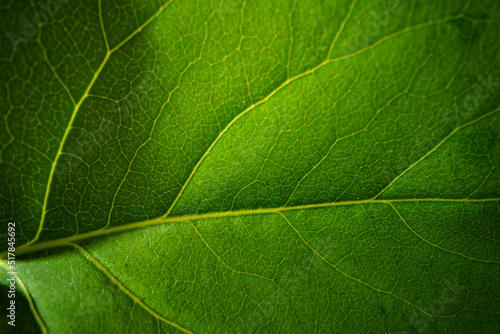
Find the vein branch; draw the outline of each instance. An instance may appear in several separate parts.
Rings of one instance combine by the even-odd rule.
[[[458,19],[462,17],[462,15],[454,15],[456,16],[447,17],[440,20],[435,20],[422,23],[411,27],[407,27],[394,33],[388,35],[374,43],[350,54],[330,59],[329,56],[322,62],[315,66],[283,82],[266,96],[265,97],[249,106],[229,122],[223,130],[219,134],[194,166],[190,174],[186,180],[172,203],[167,211],[162,217],[168,217],[184,192],[194,175],[204,160],[222,137],[234,123],[252,110],[269,100],[273,96],[291,83],[301,78],[314,73],[328,64],[352,58],[360,54],[372,49],[381,44],[393,38],[416,29],[418,29]],[[355,0],[351,5],[354,6]],[[347,23],[348,16],[345,21]]]
[[[49,194],[58,162],[63,152],[64,145],[78,113],[83,103],[88,96],[97,79],[108,61],[111,55],[140,32],[165,10],[174,0],[171,0],[160,7],[160,9],[143,24],[120,43],[111,50],[110,51],[102,20],[101,5],[101,1],[99,1],[99,15],[104,38],[108,48],[103,60],[93,76],[85,91],[79,100],[75,105],[69,121],[62,139],[61,139],[57,153],[52,163],[46,188],[42,207],[42,211],[40,224],[35,236],[32,240],[27,243],[27,245],[36,242],[39,238],[43,228],[47,210]],[[54,69],[53,69],[57,78],[61,81]],[[71,94],[69,98],[73,99]]]
[[[166,323],[180,330],[185,333],[194,333],[163,317],[157,313],[144,303],[127,288],[113,275],[109,271],[106,267],[105,267],[94,257],[86,250],[82,247],[76,244],[72,243],[68,243],[68,245],[72,246],[79,251],[91,262],[112,282],[123,292],[131,298],[132,300],[157,319]]]
[[[102,0],[98,0],[99,16],[100,24],[104,41],[105,41],[106,49],[109,53],[110,49],[104,24],[103,20],[102,9]]]
[[[462,253],[456,251],[450,250],[433,243],[430,241],[426,239],[419,234],[410,226],[406,220],[401,214],[394,204],[390,202],[388,202],[388,203],[398,216],[399,218],[404,224],[413,234],[426,243],[445,252],[457,255],[469,260],[474,261],[486,263],[491,263],[500,264],[500,261],[486,260],[470,257]]]
[[[25,296],[27,300],[31,311],[40,327],[42,331],[42,333],[47,334],[48,330],[38,311],[36,307],[29,291],[24,283],[17,273],[14,272],[12,273],[10,269],[6,262],[0,259],[0,266],[1,264],[5,268],[8,273],[11,273],[15,276],[16,280],[16,281],[21,287],[24,292]]]
[[[399,179],[409,171],[430,155],[434,152],[444,143],[455,134],[459,130],[472,124],[476,123],[485,118],[494,114],[500,110],[500,107],[490,112],[486,113],[475,119],[461,125],[457,127],[452,131],[431,149],[419,159],[409,166],[398,175],[383,189],[379,193],[372,198],[376,199],[379,197],[395,183]]]
[[[377,292],[389,295],[399,300],[404,302],[417,309],[425,314],[429,316],[440,316],[433,314],[429,313],[417,305],[407,300],[400,297],[392,292],[379,289],[361,280],[346,273],[340,269],[335,265],[327,260],[308,243],[297,229],[293,225],[286,216],[282,213],[278,211],[277,213],[281,216],[298,236],[302,241],[303,243],[329,266],[333,268],[341,274],[348,278],[369,288]]]

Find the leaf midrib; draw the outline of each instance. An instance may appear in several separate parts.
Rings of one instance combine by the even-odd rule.
[[[16,255],[20,255],[62,246],[66,245],[70,243],[92,238],[123,232],[135,229],[144,228],[161,224],[186,222],[205,219],[243,216],[276,213],[290,211],[313,209],[318,209],[331,207],[368,204],[388,204],[410,202],[446,202],[471,203],[500,202],[500,198],[467,199],[441,198],[416,198],[412,199],[370,199],[351,201],[344,201],[281,207],[219,212],[206,213],[181,216],[177,216],[161,217],[143,221],[131,223],[72,236],[38,243],[27,243],[16,248]],[[0,254],[0,259],[7,259],[7,250]]]

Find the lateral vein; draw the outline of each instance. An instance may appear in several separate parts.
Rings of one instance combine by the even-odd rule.
[[[76,103],[67,127],[62,139],[61,139],[57,153],[52,163],[46,188],[42,208],[41,218],[39,227],[35,236],[32,240],[27,243],[27,245],[34,243],[38,240],[43,229],[43,227],[47,210],[47,206],[50,189],[57,164],[62,153],[63,148],[77,114],[84,101],[89,95],[89,93],[103,69],[111,55],[133,37],[140,32],[165,10],[174,0],[171,0],[160,7],[160,9],[143,24],[110,51],[109,48],[106,33],[105,35],[104,26],[101,26],[106,44],[108,48],[104,58],[96,72],[94,74],[88,86],[78,102]],[[99,3],[99,10],[101,25],[102,23],[102,18],[100,2]],[[72,99],[71,94],[70,97]]]
[[[193,334],[194,333],[169,320],[164,318],[153,310],[143,302],[136,296],[127,288],[113,275],[109,271],[106,267],[105,267],[94,257],[86,250],[82,247],[76,244],[72,243],[66,244],[72,246],[78,250],[90,261],[110,280],[123,292],[129,296],[132,300],[157,319],[162,321],[180,330],[185,333]]]
[[[333,264],[327,260],[310,245],[303,237],[300,233],[293,225],[285,215],[279,211],[277,213],[281,216],[294,231],[299,237],[305,245],[319,257],[328,265],[333,268],[341,274],[348,278],[361,284],[377,292],[389,295],[412,306],[427,315],[430,316],[443,317],[438,315],[429,313],[415,304],[394,294],[392,292],[379,289],[361,280],[346,273]]]
[[[329,58],[331,50],[329,51],[329,55],[325,60],[314,67],[299,74],[291,78],[288,78],[266,96],[257,102],[254,103],[233,118],[219,134],[194,166],[190,174],[186,180],[172,203],[167,211],[162,217],[167,217],[171,212],[184,192],[198,168],[224,134],[236,121],[255,108],[268,100],[277,93],[292,82],[316,72],[318,70],[331,63],[337,62],[354,57],[360,54],[372,49],[381,44],[393,38],[416,29],[443,23],[449,21],[458,19],[462,17],[462,15],[454,15],[456,16],[447,17],[440,20],[436,20],[430,21],[400,30],[384,37],[370,45],[350,54],[334,58]],[[353,7],[355,2],[351,3]]]
[[[475,119],[461,125],[457,127],[452,131],[431,149],[419,159],[409,166],[398,175],[383,189],[379,193],[372,198],[376,199],[380,196],[396,182],[400,178],[410,170],[417,165],[427,157],[435,151],[445,142],[450,138],[458,131],[461,129],[477,122],[500,111],[500,107],[490,112],[486,113]]]
[[[388,202],[390,203],[386,203],[391,206],[392,210],[393,209],[400,219],[404,224],[411,232],[412,233],[420,239],[431,246],[439,249],[445,252],[457,255],[469,260],[474,261],[486,263],[491,263],[500,264],[500,261],[485,260],[471,257],[459,252],[448,249],[445,248],[433,243],[430,241],[426,239],[419,234],[410,226],[406,220],[401,214],[398,209],[393,205],[395,204]]]
[[[24,292],[28,302],[30,308],[33,314],[43,333],[46,334],[48,333],[48,330],[36,307],[29,291],[24,283],[17,273],[14,273],[15,279],[16,277],[16,282],[20,285]],[[0,261],[0,265],[4,266],[7,271],[8,272],[12,272],[11,271],[6,263],[1,258]]]

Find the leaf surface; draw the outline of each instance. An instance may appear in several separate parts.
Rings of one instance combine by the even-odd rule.
[[[500,12],[496,1],[243,1],[116,1],[30,3],[6,2],[0,5],[3,36],[0,51],[1,200],[2,240],[2,305],[8,304],[7,223],[16,221],[17,326],[0,325],[5,332],[92,333],[273,333],[277,332],[334,333],[492,333],[500,331],[500,190],[500,27]]]

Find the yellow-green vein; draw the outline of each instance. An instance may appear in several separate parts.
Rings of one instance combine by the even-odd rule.
[[[67,244],[74,247],[78,250],[91,262],[110,280],[123,292],[131,298],[132,300],[157,319],[162,321],[180,330],[185,333],[194,333],[163,317],[157,313],[148,306],[143,302],[128,289],[113,275],[94,257],[86,250],[82,247],[76,244],[72,243]]]

